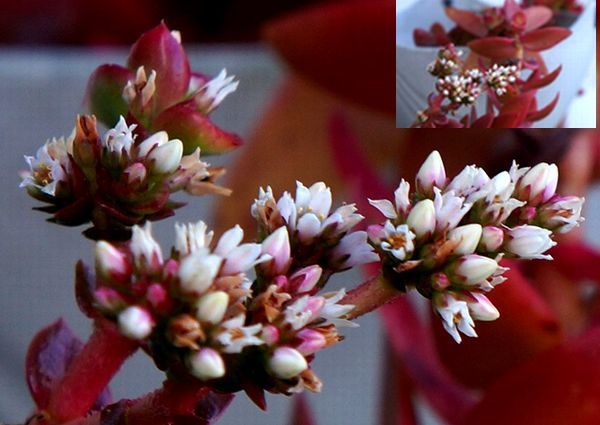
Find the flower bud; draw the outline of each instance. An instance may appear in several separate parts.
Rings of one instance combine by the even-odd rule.
[[[308,368],[308,365],[305,358],[301,353],[294,349],[289,347],[278,347],[273,353],[268,363],[269,368],[276,377],[283,379],[290,379],[296,376]]]
[[[545,259],[550,260],[553,258],[549,255],[542,254],[556,244],[550,237],[552,233],[550,230],[544,229],[536,226],[528,225],[522,225],[509,230],[506,235],[508,239],[505,245],[506,250],[520,258],[531,259]]]
[[[417,192],[427,195],[432,195],[434,186],[441,188],[445,187],[446,179],[446,175],[442,159],[438,151],[433,151],[427,158],[419,170],[416,177],[416,188]]]
[[[185,257],[181,262],[178,273],[180,280],[182,290],[186,292],[200,294],[207,290],[211,285],[221,266],[222,258],[216,255],[207,255],[201,252],[197,252]]]
[[[213,251],[216,254],[224,257],[230,253],[234,249],[239,245],[243,238],[244,233],[242,228],[238,225],[236,225],[222,234],[217,244],[217,245]]]
[[[271,345],[276,343],[279,339],[279,334],[280,334],[279,330],[276,326],[272,325],[264,325],[261,332],[261,338],[267,345]]]
[[[519,181],[517,185],[516,191],[520,199],[526,200],[531,204],[543,203],[550,199],[555,193],[558,180],[558,169],[555,164],[539,163],[527,171],[527,172]]]
[[[141,340],[150,335],[154,326],[154,322],[149,312],[138,306],[129,306],[118,315],[118,323],[120,332],[127,337],[132,339]]]
[[[155,283],[150,285],[146,291],[146,298],[154,310],[160,312],[165,312],[172,306],[173,302],[168,293],[166,289],[160,284]]]
[[[150,272],[154,272],[160,268],[163,262],[161,249],[159,245],[152,236],[151,231],[151,226],[150,222],[146,222],[146,224],[142,227],[135,225],[132,229],[132,235],[130,243],[130,248],[134,258],[136,265],[139,269],[144,268],[148,268]]]
[[[584,199],[576,196],[564,196],[566,197],[555,196],[552,200],[540,208],[539,218],[542,223],[543,227],[561,233],[566,233],[583,221],[581,214]]]
[[[147,138],[138,145],[138,158],[142,158],[146,156],[155,146],[158,147],[163,145],[169,141],[167,132],[163,131],[158,132],[153,134]]]
[[[147,158],[151,165],[150,168],[153,173],[162,174],[170,174],[177,170],[180,164],[183,152],[183,145],[181,141],[176,139],[167,142],[155,148],[149,153]]]
[[[318,282],[321,277],[322,273],[322,268],[317,265],[313,265],[300,269],[290,276],[289,281],[290,288],[290,292],[303,293],[311,291],[315,286]]]
[[[105,310],[111,313],[121,310],[126,307],[126,302],[119,292],[107,286],[103,286],[94,291],[94,298],[95,302],[101,310]]]
[[[303,329],[295,335],[296,337],[302,341],[296,348],[304,356],[312,354],[326,346],[327,342],[325,337],[322,333],[317,331],[313,329]]]
[[[138,185],[145,180],[147,174],[145,166],[142,163],[136,162],[126,168],[123,173],[125,175],[127,183],[130,185]]]
[[[221,322],[227,310],[229,302],[229,298],[228,294],[222,291],[214,291],[203,296],[196,302],[196,316],[200,321],[215,324]]]
[[[261,252],[261,245],[256,243],[244,243],[233,249],[225,258],[224,264],[220,275],[234,275],[246,271],[258,262],[263,260],[258,258]]]
[[[498,268],[498,265],[496,261],[490,258],[474,254],[470,254],[460,258],[457,262],[457,265],[453,271],[453,277],[457,279],[460,283],[467,285],[474,285],[484,281],[494,274]]]
[[[501,228],[493,226],[485,226],[483,229],[481,238],[479,246],[480,246],[480,249],[486,252],[495,252],[499,250],[503,243],[504,237],[504,232]]]
[[[188,358],[188,362],[190,369],[190,373],[194,376],[204,381],[219,378],[225,375],[225,365],[222,358],[218,352],[211,348],[202,348],[201,350],[192,354]]]
[[[281,226],[270,235],[262,242],[261,253],[270,255],[273,258],[264,265],[270,269],[270,274],[275,275],[284,274],[287,270],[291,261],[290,256],[290,245],[288,231],[285,226]]]
[[[436,221],[435,209],[433,201],[429,199],[424,199],[426,200],[419,201],[412,209],[407,218],[406,222],[411,229],[418,238],[424,238],[429,236],[435,231]]]
[[[478,293],[470,293],[470,296],[474,298],[473,300],[467,300],[468,309],[471,316],[474,320],[487,321],[492,321],[497,319],[500,315],[499,311],[496,308],[485,295]]]
[[[461,226],[455,228],[448,233],[447,239],[456,243],[457,244],[453,251],[454,254],[463,255],[472,254],[477,247],[482,235],[482,227],[478,224],[470,224]]]
[[[121,252],[106,241],[100,241],[96,244],[95,251],[95,258],[96,270],[101,277],[122,282],[128,278],[131,272],[130,266],[125,256]]]

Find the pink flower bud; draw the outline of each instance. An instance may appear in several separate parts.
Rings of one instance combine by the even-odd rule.
[[[406,222],[413,232],[418,238],[425,238],[430,236],[434,232],[436,225],[436,215],[433,201],[429,199],[424,199],[426,200],[419,201],[413,208],[409,214]]]
[[[554,164],[540,163],[531,168],[527,172],[519,181],[517,185],[516,191],[520,199],[525,200],[534,205],[545,202],[555,195],[558,179],[558,167]]]
[[[301,269],[296,272],[290,276],[289,280],[290,292],[300,293],[304,293],[312,291],[315,286],[318,282],[321,277],[322,273],[322,268],[317,265],[313,265]]]
[[[490,258],[474,254],[470,254],[458,259],[456,268],[454,270],[454,277],[461,283],[469,286],[478,284],[484,281],[493,275],[499,267],[496,261]]]
[[[150,335],[154,326],[154,322],[151,315],[144,308],[137,306],[129,306],[118,315],[119,330],[122,334],[129,338],[137,340],[141,340]]]
[[[262,242],[261,253],[270,255],[273,258],[264,265],[270,268],[270,275],[284,274],[287,270],[291,261],[290,254],[290,245],[287,227],[283,226],[277,229]]]
[[[438,272],[433,274],[431,278],[432,286],[436,290],[440,291],[449,287],[452,283],[446,274],[442,272]]]
[[[227,310],[229,302],[229,298],[228,294],[222,291],[214,291],[202,296],[197,302],[195,306],[196,308],[196,316],[200,321],[215,324],[221,322]]]
[[[290,379],[296,376],[308,368],[308,365],[305,358],[301,353],[294,349],[289,347],[278,347],[273,353],[268,362],[269,370],[277,377],[283,379]]]
[[[463,255],[472,254],[477,247],[482,235],[482,227],[478,224],[469,224],[457,227],[448,232],[447,239],[456,243],[457,244],[453,251],[454,254]]]
[[[264,340],[267,345],[272,345],[276,343],[279,339],[280,334],[279,330],[276,326],[272,325],[264,325],[261,332],[261,339]]]
[[[434,186],[441,188],[444,188],[446,181],[446,175],[442,159],[438,151],[433,151],[427,158],[419,170],[416,177],[416,189],[419,193],[427,195],[432,195]]]
[[[480,244],[481,249],[486,252],[497,252],[503,244],[504,236],[504,232],[501,228],[493,226],[485,226],[483,229]]]
[[[188,358],[188,364],[192,375],[204,381],[219,378],[225,375],[225,365],[222,358],[218,352],[211,348],[202,348],[201,350],[192,354]]]
[[[302,355],[306,356],[312,354],[321,349],[325,347],[327,343],[325,336],[321,333],[313,329],[303,329],[297,333],[296,337],[302,341],[296,348]]]
[[[161,312],[166,312],[172,305],[172,301],[166,289],[162,285],[155,283],[150,285],[146,291],[146,298],[154,310]]]
[[[468,309],[471,316],[474,320],[487,321],[492,321],[497,319],[500,315],[499,311],[496,308],[485,295],[478,293],[471,293],[470,295],[474,300],[467,300]]]
[[[95,251],[95,261],[97,273],[103,278],[123,282],[129,278],[131,271],[131,267],[124,254],[123,254],[109,243],[105,241],[100,241],[96,244]]]
[[[136,162],[126,168],[123,173],[125,175],[127,183],[130,185],[138,185],[142,183],[145,179],[147,174],[145,166],[142,163]]]
[[[550,237],[552,233],[550,230],[544,229],[536,226],[528,225],[524,225],[513,228],[507,231],[507,241],[505,245],[506,250],[520,258],[531,259],[543,259],[550,260],[553,258],[549,255],[542,254],[556,244]]]
[[[181,141],[176,139],[167,142],[155,148],[149,153],[147,158],[150,164],[150,171],[157,174],[170,174],[177,170],[180,164],[183,152],[183,145]]]

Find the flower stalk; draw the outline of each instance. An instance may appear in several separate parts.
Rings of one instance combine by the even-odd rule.
[[[387,279],[380,274],[378,274],[348,292],[345,297],[341,299],[339,304],[354,305],[354,308],[344,317],[349,320],[353,320],[382,306],[392,301],[405,293],[395,288]]]

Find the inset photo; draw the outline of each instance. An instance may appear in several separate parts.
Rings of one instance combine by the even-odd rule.
[[[396,0],[396,128],[596,128],[596,4],[594,0]]]

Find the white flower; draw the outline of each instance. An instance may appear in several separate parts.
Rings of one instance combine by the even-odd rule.
[[[483,228],[480,245],[483,250],[489,252],[495,252],[499,250],[503,243],[504,239],[504,232],[501,228],[493,226],[485,226]]]
[[[170,174],[176,171],[180,165],[183,153],[183,144],[179,139],[174,139],[161,144],[157,144],[149,153],[147,157],[147,161],[150,165],[149,166],[150,171],[159,174]]]
[[[206,251],[213,237],[213,231],[207,232],[207,226],[203,221],[199,221],[196,223],[190,223],[184,224],[176,223],[175,226],[176,236],[175,245],[175,249],[182,257],[198,251]]]
[[[470,254],[459,258],[457,261],[457,265],[454,271],[454,278],[458,280],[458,282],[467,286],[475,286],[484,282],[493,275],[498,270],[499,266],[497,262],[493,259],[475,254]]]
[[[457,226],[462,219],[471,208],[473,204],[469,203],[465,203],[464,198],[455,195],[453,191],[449,191],[443,194],[441,192],[438,188],[434,188],[435,196],[433,203],[435,208],[436,230],[440,232],[452,229]]]
[[[308,368],[308,365],[306,360],[302,354],[296,350],[290,347],[278,347],[273,353],[269,360],[268,364],[269,368],[276,377],[283,379],[290,379],[296,376]]]
[[[474,320],[487,321],[492,321],[497,319],[500,315],[499,311],[496,308],[486,296],[482,294],[473,292],[468,295],[472,298],[467,299],[468,308],[471,316]]]
[[[233,228],[229,229],[222,235],[213,251],[214,254],[224,257],[231,253],[241,242],[243,239],[244,234],[243,230],[239,225],[235,225]]]
[[[507,251],[521,258],[528,259],[541,259],[552,260],[552,256],[542,254],[557,243],[551,240],[552,231],[531,225],[523,225],[514,228],[507,231],[507,236],[508,240],[505,245]]]
[[[468,224],[466,225],[460,226],[453,229],[447,234],[447,239],[456,243],[456,246],[452,252],[457,255],[464,255],[471,254],[474,252],[478,245],[482,235],[482,227],[478,224]]]
[[[123,99],[130,105],[139,95],[141,98],[141,107],[145,108],[152,98],[156,90],[156,77],[157,75],[155,70],[151,70],[149,78],[148,76],[147,78],[144,66],[141,66],[137,68],[135,80],[128,80],[122,92]]]
[[[190,369],[190,373],[201,380],[207,380],[219,378],[225,375],[225,365],[222,358],[216,350],[209,348],[202,348],[200,351],[194,352],[188,357],[188,364]]]
[[[137,340],[142,340],[151,334],[154,324],[152,317],[146,310],[141,307],[135,306],[129,306],[118,315],[119,330],[122,334],[129,338]]]
[[[132,235],[130,244],[130,248],[133,255],[136,266],[141,269],[148,267],[153,271],[159,268],[163,262],[162,254],[160,246],[152,236],[151,231],[151,226],[150,222],[146,222],[146,224],[142,227],[135,225],[132,229]]]
[[[385,223],[380,235],[381,240],[372,242],[378,243],[382,250],[390,252],[395,258],[402,261],[410,257],[414,250],[414,243],[415,235],[406,224],[395,226],[388,220]]]
[[[558,169],[555,164],[539,163],[530,169],[518,180],[515,191],[519,196],[519,198],[533,204],[541,203],[548,201],[555,193],[558,181]]]
[[[128,156],[134,141],[135,137],[132,132],[138,126],[135,124],[128,126],[124,118],[121,115],[116,126],[106,132],[102,140],[104,147],[116,154],[119,159],[124,152]]]
[[[261,244],[255,243],[244,243],[232,249],[225,257],[223,266],[220,273],[221,276],[238,274],[250,269],[259,263],[268,259],[268,256],[261,256]]]
[[[138,158],[142,158],[146,156],[154,147],[160,146],[168,142],[169,138],[166,131],[160,131],[153,134],[140,143],[137,147],[138,149],[138,155],[137,153]]]
[[[544,227],[560,233],[565,233],[578,226],[580,222],[584,220],[581,216],[582,208],[585,199],[575,196],[566,196],[564,197],[556,196],[540,208],[540,217]]]
[[[436,212],[434,202],[429,199],[425,199],[418,202],[412,209],[407,218],[406,223],[418,238],[427,237],[434,233],[436,226]]]
[[[454,177],[446,187],[446,191],[453,191],[458,196],[467,197],[473,193],[476,192],[490,180],[488,176],[483,169],[470,164],[464,168],[458,175]]]
[[[321,317],[326,320],[325,324],[333,324],[337,327],[358,327],[358,324],[349,320],[344,319],[342,318],[355,308],[353,304],[338,304],[338,302],[346,296],[345,289],[340,289],[339,291],[322,294],[325,299],[325,304],[319,313]]]
[[[309,188],[305,187],[301,182],[297,181],[296,195],[295,200],[296,208],[299,215],[310,213],[314,214],[319,220],[324,220],[329,213],[332,203],[331,190],[322,182],[315,183]]]
[[[25,187],[32,186],[40,189],[43,193],[53,196],[57,195],[56,190],[58,182],[67,180],[67,173],[69,169],[69,162],[67,148],[64,138],[54,139],[49,140],[37,150],[35,157],[31,156],[25,156],[25,160],[29,166],[30,170],[24,174],[20,187]]]
[[[181,262],[178,272],[181,288],[184,292],[198,294],[205,292],[211,286],[221,267],[223,261],[222,257],[213,254],[209,254],[205,251],[200,250],[192,253],[184,258]]]
[[[216,77],[209,81],[200,88],[195,96],[195,100],[205,113],[208,113],[215,109],[226,97],[237,89],[239,81],[234,81],[235,77],[234,75],[227,76],[226,69],[222,69],[220,73]]]
[[[195,304],[196,312],[196,317],[201,321],[216,324],[222,320],[227,310],[229,302],[229,295],[223,291],[213,291],[202,296]]]
[[[433,187],[444,188],[446,181],[446,175],[442,159],[438,151],[433,151],[427,158],[419,170],[416,177],[416,190],[420,193],[430,195],[433,193]]]
[[[282,226],[276,230],[263,241],[261,247],[261,252],[269,256],[271,260],[267,264],[270,270],[270,274],[275,275],[280,275],[286,272],[291,262],[290,251],[290,245],[288,231],[285,226]]]
[[[318,318],[325,304],[325,299],[319,296],[313,297],[307,295],[299,298],[285,308],[284,313],[284,321],[290,325],[295,330],[301,329],[311,322]]]
[[[250,326],[243,326],[245,319],[245,315],[242,314],[222,323],[222,331],[216,336],[216,340],[223,346],[222,351],[226,353],[240,353],[246,346],[261,345],[265,344],[263,340],[257,336],[262,331],[262,327],[261,323]]]
[[[372,247],[367,243],[367,233],[364,231],[355,231],[343,237],[338,245],[332,250],[331,254],[332,262],[336,263],[336,269],[340,271],[348,269],[357,265],[370,263],[379,260],[379,256],[374,252]]]
[[[469,312],[467,302],[459,300],[448,292],[434,293],[433,300],[433,305],[435,310],[442,320],[443,327],[454,339],[459,344],[462,340],[459,331],[468,336],[473,337],[477,337],[474,327],[474,322]]]
[[[129,264],[124,255],[117,249],[109,243],[105,241],[99,241],[95,247],[95,263],[97,272],[101,275],[107,277],[113,277],[117,278],[124,277],[129,274],[130,270]]]

